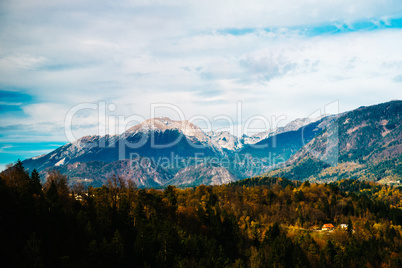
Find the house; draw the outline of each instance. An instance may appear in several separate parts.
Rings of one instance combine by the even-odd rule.
[[[330,222],[329,224],[324,224],[321,229],[321,230],[326,231],[335,229],[334,228],[334,224],[333,226]]]
[[[348,224],[340,224],[340,228],[343,229],[347,229],[348,228]]]

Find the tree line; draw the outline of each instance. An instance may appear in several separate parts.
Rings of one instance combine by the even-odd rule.
[[[113,175],[103,187],[85,188],[81,185],[69,186],[68,178],[56,171],[50,171],[42,185],[38,172],[27,172],[19,160],[15,165],[0,173],[0,250],[3,264],[15,267],[76,267],[89,266],[108,267],[112,266],[161,267],[374,267],[402,267],[402,229],[402,199],[400,188],[353,180],[344,180],[329,184],[319,184],[264,177],[248,179],[222,186],[200,186],[182,189],[171,186],[161,189],[138,189],[132,181]],[[335,225],[334,231],[318,231],[325,222]],[[339,228],[341,224],[348,224],[346,229]]]

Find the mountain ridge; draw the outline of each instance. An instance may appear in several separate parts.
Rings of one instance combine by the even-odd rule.
[[[253,144],[246,144],[244,137],[239,138],[228,132],[215,132],[205,133],[197,126],[187,121],[177,121],[164,117],[146,120],[119,135],[90,135],[82,137],[71,143],[66,144],[47,154],[22,161],[29,171],[36,167],[44,176],[49,169],[57,169],[64,174],[68,175],[73,181],[96,185],[100,185],[113,175],[122,176],[133,179],[140,186],[153,187],[172,183],[178,185],[195,185],[199,182],[206,184],[218,184],[241,179],[268,171],[272,167],[271,155],[264,146],[251,153],[240,151],[245,147],[250,148]],[[291,154],[285,149],[297,150],[301,143],[294,147],[285,145],[295,139],[300,139],[301,135],[297,135],[283,145],[284,152],[280,152],[287,159]],[[134,169],[132,164],[144,160],[149,166]],[[276,135],[280,137],[287,134],[283,132]],[[168,161],[162,168],[159,163]],[[291,121],[291,129],[297,128]]]
[[[372,106],[362,107],[341,115],[336,121],[337,133],[332,132],[327,129],[315,137],[304,147],[288,160],[285,167],[268,172],[266,176],[284,176],[290,179],[317,181],[330,181],[347,178],[363,179],[384,182],[395,181],[402,178],[402,128],[401,123],[402,101],[392,101]],[[328,140],[335,139],[337,134],[338,143],[336,147],[328,150]],[[337,165],[331,165],[332,158],[336,154]],[[318,153],[321,157],[317,158],[313,155]]]
[[[400,129],[400,107],[401,100],[388,103],[364,107],[341,114],[312,119],[307,118],[294,120],[274,133],[262,138],[266,133],[262,132],[251,141],[247,136],[237,137],[226,131],[205,133],[197,126],[187,121],[177,121],[164,117],[149,119],[131,128],[119,135],[93,136],[84,136],[71,143],[65,144],[48,154],[24,160],[24,165],[30,170],[37,168],[43,176],[49,169],[57,169],[70,177],[74,181],[81,181],[85,177],[87,184],[101,185],[108,177],[115,175],[133,179],[139,187],[155,187],[169,184],[182,185],[213,184],[226,183],[266,173],[270,176],[279,176],[302,180],[330,181],[339,173],[341,178],[349,177],[368,176],[370,180],[375,180],[368,170],[384,169],[391,166],[391,175],[399,176],[398,167],[400,161],[402,136],[398,134],[394,137],[395,131]],[[334,151],[339,146],[342,150],[339,156],[340,165],[331,166],[328,141],[334,137],[333,123],[339,128],[339,143],[331,150]],[[369,155],[366,148],[356,146],[359,142],[365,144],[363,136],[372,132],[377,134],[371,136],[376,151]],[[367,161],[344,161],[349,153],[351,158],[359,159],[359,154]],[[315,159],[312,153],[321,154],[321,159]],[[385,112],[386,107],[394,107],[391,112]],[[138,167],[138,163],[146,163],[145,167]],[[385,116],[376,116],[381,111]]]

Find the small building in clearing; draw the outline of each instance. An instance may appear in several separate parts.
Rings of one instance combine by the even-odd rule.
[[[326,224],[324,224],[321,229],[321,230],[325,231],[332,230],[334,229],[334,225],[333,225],[330,223]]]

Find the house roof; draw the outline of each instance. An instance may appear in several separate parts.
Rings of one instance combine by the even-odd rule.
[[[335,227],[331,224],[324,224],[323,227],[326,228],[333,228]]]

